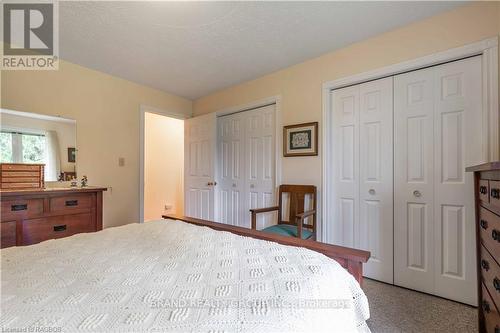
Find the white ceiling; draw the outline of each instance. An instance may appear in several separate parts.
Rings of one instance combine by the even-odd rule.
[[[60,54],[62,59],[181,96],[194,99],[218,90],[289,66],[409,23],[464,4],[457,2],[214,2],[83,2],[60,2]]]

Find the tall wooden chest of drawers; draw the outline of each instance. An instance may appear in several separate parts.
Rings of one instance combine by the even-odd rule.
[[[67,237],[77,233],[102,231],[102,193],[107,188],[87,187],[83,188],[42,189],[38,190],[0,190],[1,212],[0,248],[4,248],[14,246],[29,245],[52,239]]]
[[[475,176],[476,228],[477,252],[478,273],[479,327],[479,332],[500,333],[500,162],[493,162],[472,167],[467,168],[468,171],[474,172]]]

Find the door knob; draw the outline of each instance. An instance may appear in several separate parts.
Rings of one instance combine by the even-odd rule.
[[[237,186],[234,182],[232,185],[233,188],[237,187]]]
[[[376,193],[375,189],[369,189],[368,193],[372,195],[374,195]]]
[[[413,193],[414,196],[417,197],[421,197],[421,192],[417,190],[416,189]]]
[[[254,188],[255,186],[256,185],[252,184],[251,183],[250,188]]]

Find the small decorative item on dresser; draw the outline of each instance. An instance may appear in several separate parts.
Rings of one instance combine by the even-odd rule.
[[[40,189],[44,188],[44,164],[30,164],[8,163],[0,163],[0,189]]]
[[[500,256],[500,161],[483,164],[467,168],[467,171],[474,172],[476,217],[476,237],[478,270],[479,328],[479,332],[498,333],[500,332]]]
[[[284,126],[283,133],[283,151],[284,157],[303,156],[318,156],[318,122],[312,122],[310,123],[305,123],[301,124]]]
[[[88,182],[88,179],[86,175],[84,175],[81,180],[81,187],[86,187]]]

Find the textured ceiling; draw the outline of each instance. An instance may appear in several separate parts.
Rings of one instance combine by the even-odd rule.
[[[218,90],[289,66],[409,23],[450,9],[461,4],[455,2],[191,2],[60,2],[60,54],[62,59],[181,96],[194,99]]]

